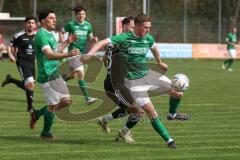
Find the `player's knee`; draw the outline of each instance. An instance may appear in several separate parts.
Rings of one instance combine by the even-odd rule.
[[[55,112],[57,107],[58,106],[52,105],[51,105],[47,107],[48,111],[51,112]]]
[[[84,70],[76,70],[75,73],[79,80],[83,80],[84,78]]]
[[[149,119],[153,119],[157,117],[158,117],[158,113],[156,111],[154,107],[151,103],[147,103],[149,104],[144,104],[146,105],[142,106],[142,108],[146,113],[148,115]]]
[[[25,83],[25,88],[29,90],[32,90],[33,91],[35,87],[35,83],[33,82],[27,82],[29,83]]]
[[[60,105],[60,106],[65,107],[67,107],[71,105],[72,104],[72,100],[71,102],[70,98],[63,98],[62,100],[61,98]]]
[[[182,95],[183,97],[183,92],[178,92],[173,89],[169,91],[169,95],[177,99],[181,99]]]

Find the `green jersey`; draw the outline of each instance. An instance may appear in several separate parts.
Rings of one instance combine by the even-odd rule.
[[[237,35],[233,33],[228,33],[226,39],[227,41],[233,43],[237,43]],[[228,44],[227,47],[228,51],[230,49],[235,49],[234,45],[230,44]]]
[[[59,66],[59,61],[57,60],[49,60],[43,51],[46,48],[50,48],[54,51],[56,51],[57,43],[52,33],[42,28],[40,28],[36,35],[34,39],[34,46],[37,62],[37,69],[38,67],[37,76],[37,81],[40,83],[44,83],[57,78],[60,77]]]
[[[81,52],[82,53],[84,53],[85,50],[85,46],[88,38],[92,32],[92,26],[89,22],[85,21],[84,21],[81,23],[80,23],[75,20],[70,22],[69,22],[64,25],[64,30],[70,34],[76,34],[78,36],[78,40],[77,41],[70,44],[68,49],[70,50],[74,48],[78,48]]]
[[[124,72],[125,76],[129,79],[135,79],[144,77],[148,72],[149,70],[147,66],[146,65],[146,55],[150,48],[152,48],[154,44],[154,40],[152,36],[149,34],[142,38],[138,38],[133,32],[126,32],[109,38],[109,40],[113,45],[117,45],[123,65],[124,65]]]

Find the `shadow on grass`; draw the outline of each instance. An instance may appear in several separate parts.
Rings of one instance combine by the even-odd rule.
[[[52,140],[41,139],[40,137],[34,137],[28,136],[30,137],[18,136],[0,136],[0,140],[3,140],[17,142],[22,142],[34,144],[45,143],[49,145],[50,144],[59,144],[76,145],[82,145],[82,144],[98,146],[106,145],[122,145],[120,144],[134,146],[138,146],[140,145],[136,143],[132,144],[128,144],[121,142],[117,142],[113,139],[95,139],[97,138],[89,139],[72,139],[56,138]]]
[[[18,98],[4,97],[5,98],[1,97],[0,100],[1,102],[5,101],[3,102],[17,102],[26,103],[26,99],[25,98],[17,99]],[[45,103],[45,101],[43,100],[34,100],[34,103]]]

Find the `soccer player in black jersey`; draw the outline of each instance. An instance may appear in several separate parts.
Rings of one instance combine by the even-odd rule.
[[[124,125],[123,129],[118,131],[118,136],[122,137],[126,142],[132,142],[134,141],[131,135],[130,129],[132,129],[137,123],[139,119],[139,113],[143,112],[139,107],[138,109],[134,107],[134,103],[135,103],[127,88],[123,85],[124,83],[124,78],[120,73],[119,66],[121,66],[118,55],[118,48],[115,46],[108,46],[106,53],[104,63],[105,61],[105,65],[107,68],[107,75],[104,82],[104,88],[107,95],[110,98],[120,107],[114,111],[110,114],[96,119],[97,123],[101,126],[104,132],[109,133],[110,129],[107,124],[108,121],[129,115],[128,119],[125,126]],[[133,18],[134,17],[130,16],[125,18],[122,21],[122,32],[127,32],[131,31],[134,27],[134,23]],[[123,132],[125,132],[124,136],[121,136],[121,132],[125,131]],[[128,110],[132,108],[132,111]],[[136,113],[131,113],[134,112]]]
[[[15,56],[10,56],[10,61],[15,62],[16,62],[17,67],[21,76],[22,80],[18,80],[14,78],[10,75],[7,75],[5,79],[2,83],[2,87],[3,87],[8,84],[12,83],[16,85],[20,88],[24,90],[25,90],[27,99],[27,111],[30,112],[33,110],[33,98],[35,83],[35,56],[33,44],[33,40],[35,35],[34,29],[35,31],[36,24],[35,17],[31,16],[27,16],[25,19],[25,28],[24,30],[19,32],[14,35],[11,41],[11,51],[14,53],[9,53],[14,55]]]

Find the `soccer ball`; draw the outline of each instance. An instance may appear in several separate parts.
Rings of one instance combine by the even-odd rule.
[[[182,92],[188,89],[189,85],[189,80],[187,76],[183,74],[178,74],[174,75],[171,81],[171,85],[173,89],[179,92]]]

